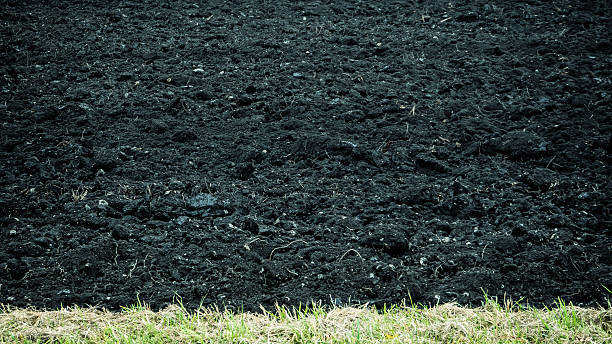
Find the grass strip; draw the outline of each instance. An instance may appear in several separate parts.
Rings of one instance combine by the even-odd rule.
[[[179,304],[156,312],[140,302],[119,312],[110,312],[102,309],[76,307],[62,308],[56,311],[40,311],[33,309],[16,309],[6,306],[0,307],[0,343],[294,343],[551,343],[612,343],[612,307],[597,309],[579,308],[559,300],[555,307],[540,309],[507,301],[500,303],[486,296],[483,305],[477,308],[465,308],[451,303],[432,307],[396,305],[379,309],[372,307],[325,307],[315,304],[299,308],[277,307],[273,310],[265,310],[260,314],[234,312],[210,307],[189,311]]]

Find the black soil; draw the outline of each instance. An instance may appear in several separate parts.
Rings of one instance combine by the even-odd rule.
[[[0,303],[21,306],[100,305],[114,310],[142,299],[157,309],[179,297],[188,308],[208,303],[252,310],[278,302],[289,306],[320,299],[324,303],[390,303],[408,299],[425,304],[453,301],[466,305],[480,305],[484,293],[547,306],[560,297],[577,305],[602,306],[610,296],[604,287],[612,288],[611,143],[612,121],[612,11],[609,1],[473,2],[466,6],[452,1],[283,1],[95,1],[3,1],[1,5],[0,98]]]

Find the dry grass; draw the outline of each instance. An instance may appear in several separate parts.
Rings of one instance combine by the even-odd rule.
[[[480,308],[466,308],[448,304],[430,307],[395,306],[381,310],[368,307],[325,308],[315,305],[301,309],[291,309],[280,307],[262,314],[236,313],[209,308],[189,312],[179,305],[155,312],[142,305],[137,305],[115,313],[93,308],[64,308],[60,310],[43,312],[31,309],[14,309],[4,306],[0,311],[0,343],[48,342],[59,343],[273,343],[612,343],[612,309],[584,309],[559,302],[556,308],[548,309],[527,308],[508,302],[501,305],[494,300],[488,299]]]

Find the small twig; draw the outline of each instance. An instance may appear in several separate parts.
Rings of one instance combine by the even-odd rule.
[[[339,262],[350,252],[354,252],[363,260],[365,260],[360,254],[357,250],[350,248],[352,249],[349,249],[336,261]]]
[[[275,251],[282,249],[287,248],[293,244],[297,242],[301,242],[305,244],[309,244],[303,240],[299,239],[301,240],[296,240],[291,242],[286,245],[275,248],[271,251],[269,258],[269,260],[271,260]]]
[[[152,272],[151,274],[151,270],[149,270],[148,273],[151,279],[151,281],[153,281],[155,283],[159,283],[159,281],[154,278],[153,277]]]
[[[251,240],[243,245],[244,248],[248,251],[250,251],[251,250],[249,245],[259,240],[261,240],[260,238],[256,238],[252,240]]]
[[[501,100],[500,98],[496,96],[496,98],[503,108],[504,110],[507,109],[505,105]]]
[[[132,277],[132,273],[136,268],[138,261],[138,259],[136,259],[130,270],[128,274],[129,279],[130,278]]]
[[[388,145],[388,141],[386,138],[382,143],[376,150],[376,151],[383,152],[384,146],[387,145]]]
[[[437,278],[438,276],[438,272],[442,267],[442,265],[438,265],[434,270],[434,278]]]
[[[571,263],[576,270],[576,271],[581,272],[583,271],[575,264],[575,263],[571,256],[570,255],[569,259]]]
[[[484,247],[481,254],[481,259],[484,259],[484,253],[486,249],[489,244],[488,242]]]
[[[551,160],[550,160],[546,166],[547,169],[553,161],[557,157],[558,153],[556,154],[555,154]]]

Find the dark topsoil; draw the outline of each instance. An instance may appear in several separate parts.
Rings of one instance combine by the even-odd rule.
[[[602,285],[612,288],[611,145],[612,78],[611,7],[609,2],[562,1],[482,2],[466,6],[447,1],[321,1],[317,2],[235,1],[88,1],[3,1],[1,7],[0,302],[17,306],[100,305],[114,310],[142,299],[157,309],[179,296],[188,308],[210,303],[253,310],[279,303],[290,305],[317,300],[339,304],[397,302],[406,299],[426,304],[451,301],[477,306],[485,293],[548,306],[559,297],[579,305],[603,306],[610,297]]]

